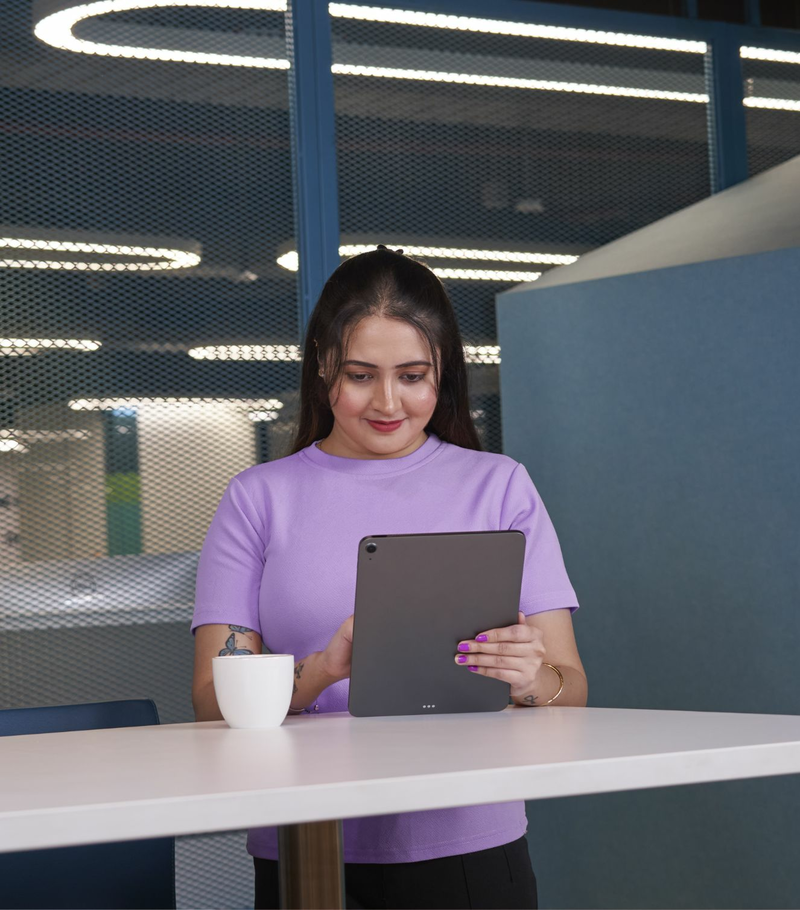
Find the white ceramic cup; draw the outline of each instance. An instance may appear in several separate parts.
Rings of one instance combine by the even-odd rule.
[[[248,729],[260,729],[279,727],[287,715],[293,693],[294,675],[294,656],[289,654],[218,655],[212,658],[212,673],[217,702],[224,719],[231,728]]]

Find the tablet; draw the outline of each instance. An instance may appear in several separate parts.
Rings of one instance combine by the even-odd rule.
[[[518,530],[482,531],[364,536],[359,542],[348,711],[359,717],[500,711],[509,705],[510,683],[472,672],[455,662],[458,641],[473,638],[485,630],[517,624],[526,541],[524,533]]]

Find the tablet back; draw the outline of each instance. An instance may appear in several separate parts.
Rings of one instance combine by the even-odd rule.
[[[490,629],[517,624],[526,540],[522,531],[511,530],[369,536],[359,542],[348,710],[355,716],[374,716],[499,711],[509,704],[510,684],[472,671],[454,661],[458,642]]]

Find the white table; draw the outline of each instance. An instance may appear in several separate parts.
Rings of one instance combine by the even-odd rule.
[[[359,719],[346,713],[289,716],[280,728],[263,731],[230,730],[223,721],[5,737],[0,739],[0,852],[277,825],[281,826],[281,894],[285,907],[343,907],[341,818],[476,804],[476,793],[489,803],[800,773],[800,716],[595,708],[510,706],[501,712]]]

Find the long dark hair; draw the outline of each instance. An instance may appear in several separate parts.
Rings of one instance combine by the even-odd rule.
[[[343,373],[342,363],[352,332],[365,317],[374,316],[404,320],[418,330],[426,341],[434,367],[434,382],[438,391],[436,408],[425,429],[445,441],[468,449],[483,450],[469,410],[468,379],[462,342],[453,306],[441,281],[423,262],[381,246],[377,249],[349,257],[328,277],[309,321],[304,341],[298,426],[290,455],[329,435],[334,425],[334,416],[328,401],[328,392],[337,386]],[[436,355],[437,348],[441,355],[441,373]],[[319,375],[319,364],[323,364],[324,378]]]

